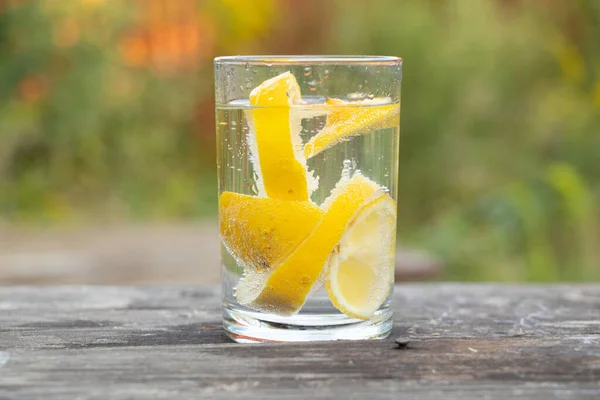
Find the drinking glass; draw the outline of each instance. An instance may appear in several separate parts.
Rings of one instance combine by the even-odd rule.
[[[384,338],[392,328],[391,300],[394,281],[397,186],[402,59],[389,56],[233,56],[215,58],[215,80],[219,222],[221,238],[223,326],[227,334],[237,342],[290,341],[309,341]]]

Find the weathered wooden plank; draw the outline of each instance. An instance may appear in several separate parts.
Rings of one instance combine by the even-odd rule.
[[[497,285],[422,284],[398,287],[394,297],[396,321],[391,339],[368,342],[335,342],[331,343],[242,345],[233,343],[221,332],[218,289],[165,288],[63,287],[55,288],[9,287],[0,289],[0,398],[92,399],[109,398],[310,398],[432,398],[465,399],[526,397],[531,398],[600,398],[600,285],[515,286]],[[409,349],[397,350],[393,337],[411,335]]]

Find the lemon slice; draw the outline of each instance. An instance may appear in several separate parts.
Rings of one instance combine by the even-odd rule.
[[[257,186],[259,195],[277,199],[305,201],[309,199],[310,192],[316,189],[317,182],[315,178],[307,172],[306,161],[302,150],[301,129],[301,118],[294,115],[290,106],[301,103],[301,91],[295,78],[289,71],[265,81],[251,92],[249,98],[252,110],[247,113],[250,128],[249,143],[252,164],[257,175]]]
[[[222,192],[219,201],[219,213],[221,240],[227,250],[245,270],[253,270],[260,271],[270,269],[276,262],[290,254],[313,229],[324,213],[318,206],[309,202],[289,201],[251,196],[230,192]]]
[[[252,308],[281,315],[291,315],[298,311],[305,302],[307,296],[323,270],[332,251],[341,238],[348,224],[353,218],[362,205],[368,202],[373,198],[383,195],[380,186],[358,173],[349,179],[342,179],[333,191],[330,197],[324,204],[324,215],[311,232],[290,255],[275,266],[273,271],[263,272],[257,272],[247,271],[236,287],[236,296],[239,302]]]
[[[328,276],[326,282],[326,288],[330,298],[335,307],[348,316],[360,319],[369,319],[385,300],[390,292],[394,278],[396,207],[394,200],[386,194],[363,206],[357,216],[352,220],[340,241],[339,246],[331,256],[328,265]]]
[[[306,159],[310,158],[343,140],[378,129],[387,128],[397,126],[399,121],[400,104],[389,104],[390,99],[382,98],[375,98],[360,101],[348,102],[338,99],[327,99],[325,103],[329,106],[339,106],[342,108],[334,108],[328,115],[326,124],[322,130],[308,141],[304,148],[304,156]]]

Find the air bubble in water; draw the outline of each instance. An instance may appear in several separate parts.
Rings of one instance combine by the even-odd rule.
[[[257,182],[258,182],[259,177],[256,171],[253,171],[253,182],[251,188],[253,194],[258,195],[259,193],[258,186]]]
[[[347,159],[343,161],[343,168],[341,173],[342,177],[342,179],[346,180],[351,178],[353,168],[352,165],[352,161],[348,159]]]
[[[362,100],[365,98],[365,94],[361,92],[352,92],[354,93],[349,93],[347,96],[349,100]],[[362,87],[362,85],[359,85],[359,87]]]

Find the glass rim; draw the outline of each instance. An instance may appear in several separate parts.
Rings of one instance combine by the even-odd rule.
[[[402,65],[402,58],[394,56],[364,55],[242,55],[235,56],[221,56],[214,59],[214,64],[241,65],[246,64],[260,66],[285,65],[313,65],[317,64],[330,65]]]

